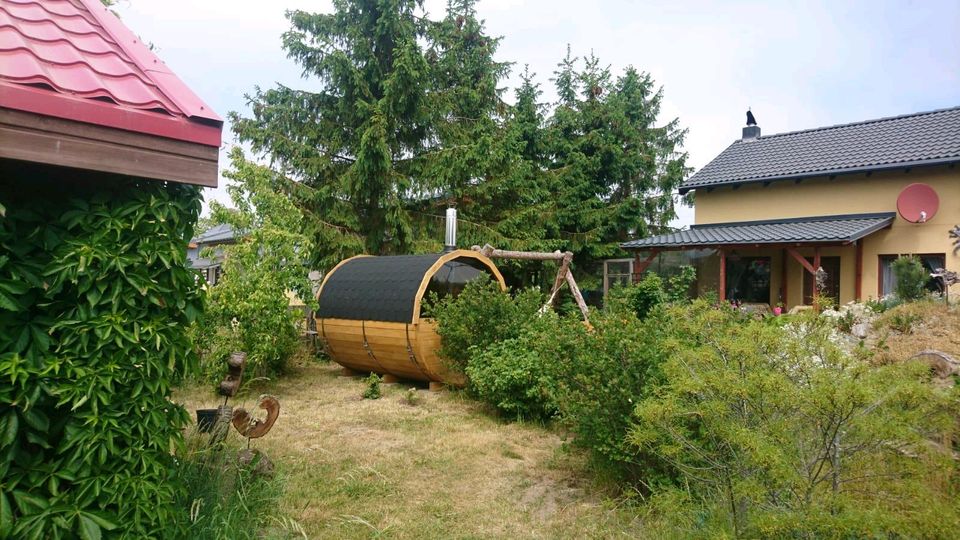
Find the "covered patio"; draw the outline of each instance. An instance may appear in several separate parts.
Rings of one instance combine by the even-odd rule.
[[[893,212],[879,213],[819,216],[773,220],[734,222],[694,225],[690,229],[626,242],[620,246],[633,253],[632,278],[635,283],[663,251],[714,249],[714,255],[703,259],[697,268],[699,294],[715,290],[720,300],[759,304],[781,305],[788,309],[797,305],[818,305],[821,296],[831,297],[837,303],[863,299],[863,245],[867,237],[891,226],[896,216]],[[816,286],[818,270],[821,276],[820,287]]]

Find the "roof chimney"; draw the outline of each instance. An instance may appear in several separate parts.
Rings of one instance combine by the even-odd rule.
[[[457,223],[457,210],[454,208],[447,208],[446,213],[445,244],[444,252],[448,252],[456,250]]]
[[[747,118],[746,126],[742,129],[742,141],[754,141],[760,137],[761,133],[761,128],[757,125],[756,120],[749,107],[746,114]]]

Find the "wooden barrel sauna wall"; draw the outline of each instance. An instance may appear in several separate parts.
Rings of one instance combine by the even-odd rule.
[[[422,304],[428,294],[458,295],[467,283],[485,273],[506,289],[503,277],[490,259],[474,251],[455,250],[439,254],[392,256],[357,256],[342,261],[326,275],[318,292],[317,330],[333,360],[351,370],[392,375],[401,379],[440,382],[456,385],[463,384],[462,377],[448,370],[444,360],[439,357],[440,340],[432,320],[421,317]]]

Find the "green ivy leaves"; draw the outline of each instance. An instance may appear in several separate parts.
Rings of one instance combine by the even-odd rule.
[[[169,401],[171,388],[195,362],[185,327],[204,309],[194,273],[185,267],[185,246],[200,211],[199,191],[194,187],[133,180],[91,183],[49,178],[30,181],[30,188],[0,180],[4,220],[0,220],[0,370],[0,538],[80,538],[181,536],[174,503],[178,488],[172,481],[174,464],[169,449],[182,440],[180,430],[188,420],[185,410]]]

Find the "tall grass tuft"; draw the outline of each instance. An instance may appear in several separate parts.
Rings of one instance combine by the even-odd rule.
[[[218,445],[210,445],[210,436],[194,432],[187,435],[183,451],[177,456],[179,463],[178,472],[186,490],[178,505],[189,538],[201,540],[237,540],[276,537],[278,523],[296,523],[280,514],[277,505],[282,492],[282,479],[275,475],[271,477],[253,474],[255,464],[241,465],[236,458],[241,445],[228,437],[227,441]],[[291,532],[291,527],[284,526],[279,528]]]

